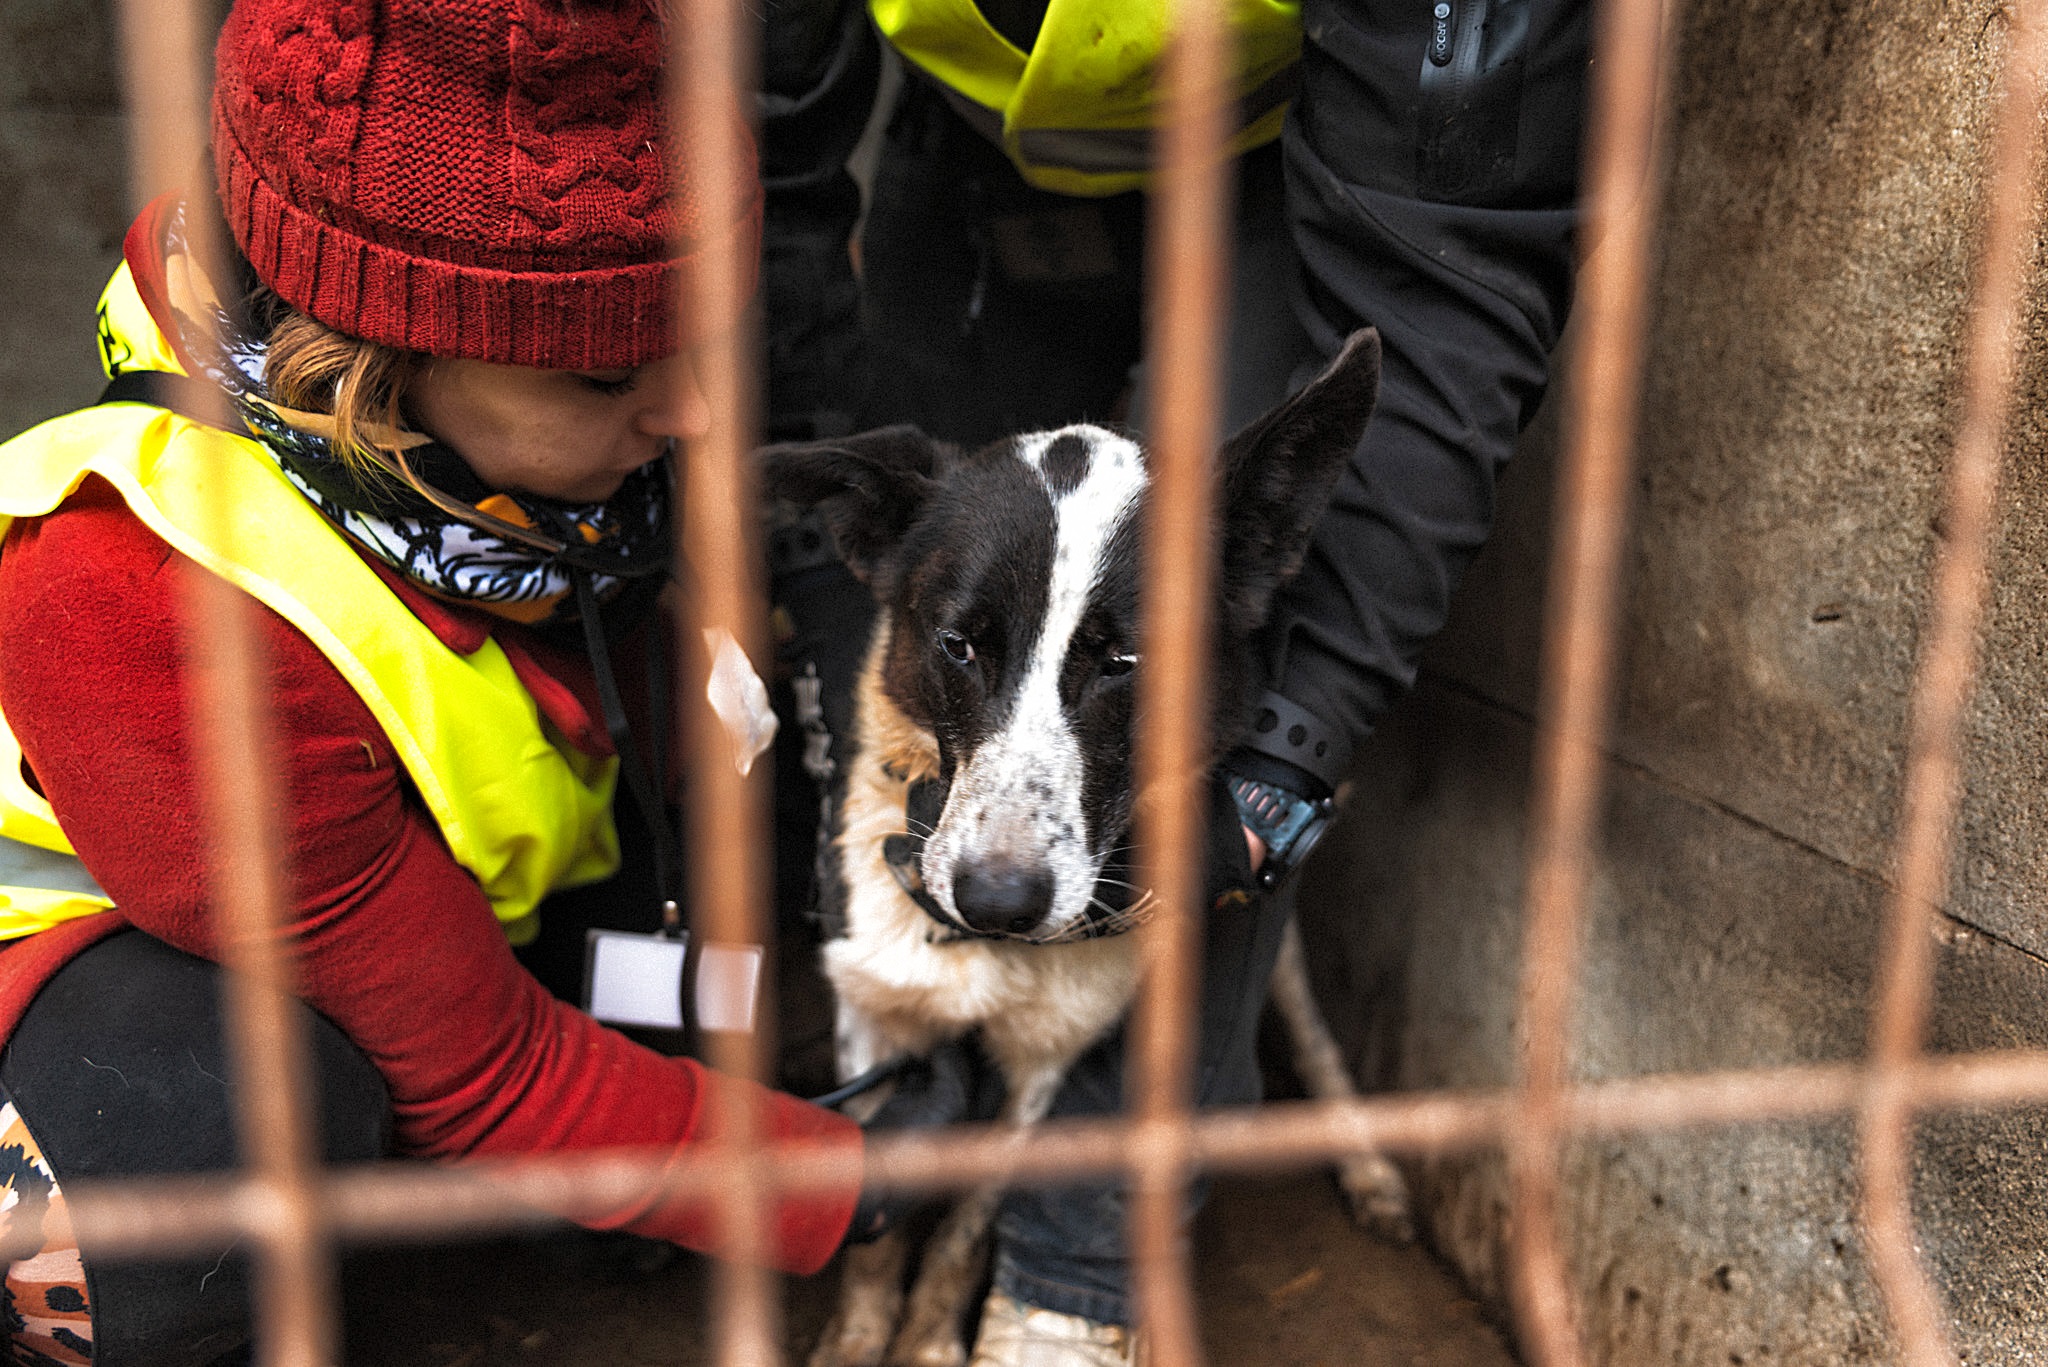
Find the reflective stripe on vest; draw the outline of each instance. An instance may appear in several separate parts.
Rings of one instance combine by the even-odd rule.
[[[1030,54],[1021,51],[990,24],[971,0],[870,0],[871,13],[883,34],[906,59],[932,77],[971,124],[1003,148],[1028,182],[1043,189],[1074,195],[1107,195],[1145,186],[1152,168],[1153,138],[1165,100],[1158,67],[1166,37],[1164,0],[1109,4],[1051,0]],[[1237,54],[1237,131],[1228,148],[1239,155],[1279,135],[1302,43],[1298,0],[1226,0],[1226,23]]]
[[[13,518],[41,516],[57,509],[90,473],[107,479],[146,525],[182,555],[247,592],[290,622],[334,665],[382,726],[457,861],[474,876],[515,943],[532,938],[534,907],[547,892],[608,877],[620,858],[610,812],[617,761],[594,759],[549,739],[536,704],[494,640],[466,657],[448,648],[387,587],[254,442],[145,405],[116,402],[51,420],[0,446],[0,536]],[[0,837],[68,856],[73,852],[47,802],[23,781],[19,745],[0,717]],[[112,904],[53,877],[35,888],[0,888],[0,940],[27,934]],[[139,340],[130,353],[160,368],[175,368],[149,322],[123,265],[102,300],[102,327]],[[210,513],[213,498],[233,509],[229,527],[216,533]]]

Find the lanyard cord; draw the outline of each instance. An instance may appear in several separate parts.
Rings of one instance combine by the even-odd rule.
[[[606,727],[652,843],[657,893],[661,900],[662,932],[671,936],[680,930],[679,895],[675,879],[680,866],[676,837],[665,818],[665,806],[657,779],[662,768],[649,769],[635,744],[616,683],[590,571],[580,566],[570,567],[588,653],[596,679]],[[666,671],[662,669],[658,647],[650,654],[648,663],[650,700],[654,708],[655,764],[662,767],[666,754]]]

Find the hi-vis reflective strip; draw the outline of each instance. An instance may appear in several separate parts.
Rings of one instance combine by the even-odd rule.
[[[111,908],[113,904],[75,856],[16,840],[0,837],[0,941],[18,938],[66,920]]]
[[[76,857],[43,796],[30,787],[24,776],[23,759],[4,718],[0,716],[0,942],[42,931],[60,922],[98,913],[114,906]]]

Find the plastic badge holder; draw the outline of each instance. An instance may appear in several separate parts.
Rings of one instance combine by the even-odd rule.
[[[689,946],[688,937],[592,929],[587,933],[586,998],[590,1015],[607,1024],[681,1030],[686,1024],[682,1007]]]
[[[679,930],[655,934],[593,929],[587,932],[586,1002],[589,1015],[608,1024],[656,1029],[745,1032],[754,1030],[765,955],[761,946],[745,944],[705,944],[693,955],[689,935]],[[684,1003],[689,1002],[693,1015],[685,1016]]]
[[[749,1032],[754,1029],[764,954],[758,945],[705,943],[694,965],[694,1002],[697,1028],[704,1031]]]

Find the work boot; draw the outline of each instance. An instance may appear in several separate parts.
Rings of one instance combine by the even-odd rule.
[[[996,1290],[985,1300],[970,1367],[1144,1367],[1147,1360],[1138,1332],[1125,1326],[1104,1324],[1079,1316],[1028,1305]]]

